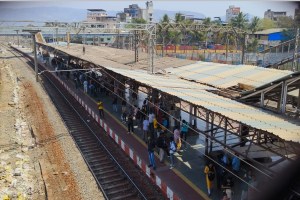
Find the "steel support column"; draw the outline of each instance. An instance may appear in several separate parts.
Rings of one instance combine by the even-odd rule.
[[[260,105],[262,107],[264,107],[264,92],[261,92]]]
[[[281,113],[285,113],[286,109],[287,97],[287,83],[288,82],[284,81],[282,87],[282,101],[280,105],[281,105],[281,110],[280,108]]]
[[[209,120],[210,122],[209,117],[209,113],[207,110],[206,115],[206,131],[210,130],[209,129]],[[208,155],[208,138],[206,135],[205,142],[205,155]]]
[[[194,117],[195,115],[194,121],[194,125],[193,123],[195,130],[197,127],[197,108],[198,107],[194,106]]]
[[[193,109],[194,111],[194,106],[190,104],[189,107],[190,108],[189,111],[189,124],[192,124],[193,120],[193,114],[194,116]]]
[[[283,82],[280,83],[282,84],[281,87],[280,96],[277,103],[277,109],[279,113],[281,110],[281,104],[283,96]]]
[[[292,71],[296,71],[297,58],[298,50],[298,41],[299,33],[299,29],[298,27],[296,31],[295,42],[295,46],[293,58],[292,69]]]
[[[138,53],[139,55],[138,47],[139,47],[138,43],[139,39],[138,35],[138,31],[134,31],[134,41],[135,55],[135,62],[138,62],[139,60]]]
[[[227,137],[227,133],[228,129],[227,131],[228,121],[226,117],[225,119],[224,132],[224,144],[226,144]]]
[[[300,109],[300,87],[297,89],[299,90],[297,102],[297,109]]]
[[[210,125],[210,134],[211,138],[213,138],[214,138],[214,117],[215,117],[214,113],[212,113]],[[213,152],[212,151],[213,143],[212,139],[211,139],[210,140],[210,149],[209,153]]]

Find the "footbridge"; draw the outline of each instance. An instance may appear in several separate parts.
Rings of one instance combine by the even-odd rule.
[[[300,41],[299,30],[298,28],[296,35],[295,33],[295,38],[292,39],[281,43],[280,44],[267,49],[259,52],[262,56],[262,61],[261,66],[267,68],[275,68],[280,69],[282,65],[289,63],[294,63],[289,67],[294,71],[298,71],[299,69],[299,64],[296,64],[296,60],[300,58],[300,52],[299,45]]]

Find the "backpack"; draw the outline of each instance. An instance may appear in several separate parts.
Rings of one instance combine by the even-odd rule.
[[[213,171],[209,171],[208,174],[208,179],[211,181],[213,181],[215,177],[215,173]]]

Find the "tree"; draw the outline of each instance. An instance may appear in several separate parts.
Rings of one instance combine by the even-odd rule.
[[[300,28],[300,6],[297,7],[299,8],[295,10],[295,12],[294,23],[296,27]]]
[[[257,30],[258,32],[259,24],[260,19],[256,16],[252,19],[252,20],[249,26],[249,30],[250,30],[252,34],[256,32]]]
[[[183,21],[184,20],[184,16],[180,13],[176,13],[175,16],[175,23],[179,23]]]
[[[231,19],[231,22],[232,26],[242,29],[245,29],[246,28],[246,24],[248,21],[246,18],[246,14],[243,14],[243,12],[240,12],[237,16]]]
[[[256,38],[254,39],[250,42],[248,42],[247,48],[247,52],[252,52],[256,53],[257,51],[258,44],[258,40]]]
[[[164,56],[164,48],[167,41],[170,40],[171,36],[171,34],[168,27],[164,27],[169,23],[170,23],[170,20],[168,15],[166,14],[165,13],[163,17],[160,21],[161,26],[159,26],[157,31],[158,33],[158,39],[161,39],[162,45],[162,56]]]
[[[278,17],[277,22],[277,27],[280,28],[290,28],[294,27],[295,23],[294,25],[294,19],[293,21],[292,17],[284,16],[280,16],[282,17]]]
[[[132,23],[141,24],[146,24],[147,22],[145,19],[141,18],[134,18],[133,20],[132,18]]]
[[[210,17],[206,18],[204,18],[203,23],[205,25],[211,25],[212,22]]]
[[[162,23],[169,23],[170,21],[169,16],[166,14],[164,14],[162,19],[161,22]]]
[[[265,19],[260,19],[258,28],[260,29],[258,30],[265,30],[267,29],[276,28],[276,26],[275,22],[270,19],[264,18]]]

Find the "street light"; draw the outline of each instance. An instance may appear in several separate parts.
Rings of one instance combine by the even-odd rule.
[[[19,35],[18,34],[19,30],[13,30],[16,31],[17,35],[18,46],[19,48]]]
[[[23,29],[22,32],[29,32],[32,36],[34,47],[34,60],[35,70],[36,82],[38,82],[38,71],[37,58],[36,43],[36,37],[35,39],[36,33],[41,32],[41,30],[31,30]]]

